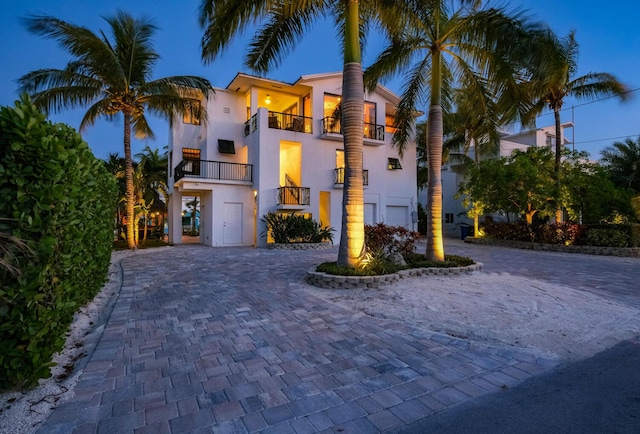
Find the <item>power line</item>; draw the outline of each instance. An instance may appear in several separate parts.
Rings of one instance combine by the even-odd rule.
[[[584,141],[575,142],[574,144],[581,144],[599,142],[612,140],[623,139],[628,138],[634,136],[632,135],[628,135],[624,136],[612,137],[608,138],[600,139]],[[640,136],[640,134],[637,135]]]

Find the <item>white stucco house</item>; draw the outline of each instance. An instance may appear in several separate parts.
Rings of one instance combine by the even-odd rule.
[[[223,89],[218,88],[206,100],[208,122],[202,122],[194,115],[175,120],[170,131],[169,150],[169,242],[181,243],[183,197],[198,197],[200,202],[199,242],[209,246],[266,246],[265,225],[260,219],[270,211],[284,213],[297,212],[311,216],[323,225],[335,227],[334,244],[339,242],[342,213],[341,207],[344,170],[343,140],[339,121],[332,116],[341,97],[342,73],[331,73],[303,76],[292,84],[240,73]],[[363,160],[365,191],[365,222],[371,224],[380,222],[415,229],[416,191],[416,160],[415,143],[410,143],[401,158],[391,145],[393,117],[399,98],[383,86],[378,86],[375,92],[365,95]],[[194,100],[194,104],[203,104],[204,100]]]
[[[443,233],[448,236],[460,236],[460,224],[473,224],[473,219],[466,217],[466,210],[462,205],[462,200],[455,198],[459,184],[465,180],[465,172],[463,164],[445,164],[442,169],[443,195]],[[530,147],[541,147],[545,146],[555,148],[555,125],[539,128],[526,130],[516,133],[504,133],[501,138],[499,152],[495,155],[482,157],[482,159],[508,157],[515,149],[524,151]],[[566,137],[565,130],[574,127],[571,122],[561,124],[561,134],[562,142],[565,146],[572,143]],[[472,145],[468,155],[471,159],[475,159],[475,150]],[[422,204],[426,196],[421,191],[420,200]],[[495,215],[494,219],[498,220],[502,217]]]

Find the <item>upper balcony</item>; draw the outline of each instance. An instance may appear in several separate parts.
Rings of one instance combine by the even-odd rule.
[[[364,144],[376,146],[380,146],[385,144],[385,129],[384,125],[380,125],[364,122],[363,132]],[[340,119],[335,119],[330,116],[328,116],[322,119],[322,137],[327,139],[341,141],[343,140],[343,134]]]
[[[247,164],[213,161],[199,160],[183,160],[175,167],[174,174],[174,182],[183,184],[185,180],[193,178],[209,183],[217,183],[251,185],[252,183],[253,165]]]

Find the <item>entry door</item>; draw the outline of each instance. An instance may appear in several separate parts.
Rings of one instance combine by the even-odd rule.
[[[242,203],[224,203],[223,239],[223,244],[242,244],[242,227],[243,205]]]

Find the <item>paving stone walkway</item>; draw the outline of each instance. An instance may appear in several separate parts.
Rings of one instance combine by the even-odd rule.
[[[59,405],[38,433],[246,433],[305,433],[322,432],[369,433],[393,431],[453,405],[512,386],[555,366],[555,362],[536,359],[527,354],[488,348],[392,321],[371,318],[332,305],[297,289],[307,268],[320,262],[336,259],[336,248],[325,251],[281,251],[247,248],[210,248],[189,244],[123,259],[123,286],[103,334],[79,380],[73,398]],[[489,248],[475,246],[474,250],[491,256]],[[457,251],[466,247],[459,242],[451,248]]]

